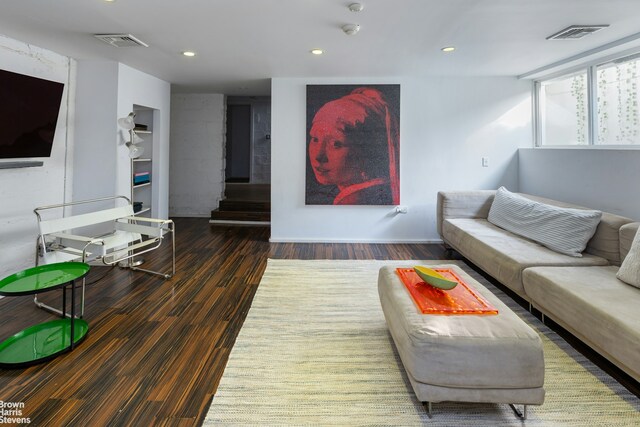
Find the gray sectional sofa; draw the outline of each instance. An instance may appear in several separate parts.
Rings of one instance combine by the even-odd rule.
[[[629,218],[603,212],[600,222],[580,258],[555,252],[537,243],[493,225],[487,219],[496,191],[443,191],[438,193],[437,212],[437,229],[444,242],[470,261],[530,303],[534,307],[566,329],[640,382],[640,290],[617,279],[616,272],[627,253],[640,224]],[[524,194],[519,194],[532,200],[556,206],[583,209],[578,206]]]

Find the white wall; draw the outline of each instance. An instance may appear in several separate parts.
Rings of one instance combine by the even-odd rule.
[[[449,189],[494,189],[502,185],[518,190],[517,148],[531,146],[531,82],[508,78],[412,78],[393,79],[302,79],[276,78],[272,80],[272,200],[271,241],[303,241],[418,242],[439,240],[435,224],[437,191]],[[306,84],[355,84],[401,84],[401,127],[400,136],[401,204],[408,207],[408,214],[395,214],[392,206],[305,206],[306,106]],[[489,157],[490,166],[484,169],[480,163],[483,156]]]
[[[35,265],[35,245],[38,232],[33,209],[40,206],[63,203],[69,199],[71,192],[73,133],[67,127],[67,121],[72,122],[74,110],[74,65],[70,59],[50,51],[0,36],[0,68],[10,71],[65,83],[62,103],[56,128],[51,157],[38,159],[44,161],[44,165],[40,167],[17,169],[0,169],[0,278]]]
[[[77,201],[112,196],[116,194],[114,175],[117,167],[116,159],[117,143],[117,111],[118,63],[109,61],[98,61],[82,60],[77,63],[77,89],[75,125],[74,174],[74,183],[72,200]]]
[[[171,152],[169,208],[170,216],[210,217],[211,211],[217,208],[224,192],[224,154],[225,132],[225,103],[224,94],[173,94],[171,104]]]
[[[73,200],[82,200],[119,195],[131,196],[131,168],[128,150],[124,144],[126,133],[117,125],[117,119],[128,115],[136,105],[158,110],[154,116],[152,187],[153,195],[152,216],[159,218],[168,218],[170,103],[170,84],[155,77],[114,61],[102,60],[79,60],[78,65],[78,81],[77,102],[79,113],[76,125],[77,132],[76,139],[80,145],[76,153],[74,163],[74,174],[75,182]]]
[[[152,216],[158,218],[168,218],[169,188],[170,120],[171,97],[170,84],[167,82],[123,64],[118,64],[118,84],[117,117],[125,117],[133,110],[134,104],[156,110],[154,114],[153,133],[152,198]],[[131,192],[130,188],[132,175],[128,149],[120,145],[117,151],[117,168],[116,193],[127,195]],[[118,128],[117,123],[114,123],[114,129]]]
[[[580,205],[640,220],[640,196],[638,190],[640,179],[640,149],[624,149],[530,148],[519,150],[519,186],[521,192],[537,195]]]

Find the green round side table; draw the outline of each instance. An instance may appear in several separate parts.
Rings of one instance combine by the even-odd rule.
[[[73,262],[62,262],[30,268],[6,277],[0,281],[0,295],[8,297],[42,293],[62,288],[62,318],[31,326],[4,340],[0,345],[0,368],[18,368],[32,365],[50,360],[62,353],[73,350],[74,346],[83,340],[88,332],[88,323],[84,320],[75,317],[75,281],[82,278],[89,272],[90,267],[87,263]],[[71,286],[71,300],[70,317],[66,316],[66,289]]]

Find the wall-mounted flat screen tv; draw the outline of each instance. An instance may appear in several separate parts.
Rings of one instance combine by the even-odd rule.
[[[63,94],[64,84],[62,83],[33,77],[4,70],[0,70],[0,159],[43,157],[50,157]]]

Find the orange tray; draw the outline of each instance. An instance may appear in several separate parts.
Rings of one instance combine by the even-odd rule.
[[[449,280],[453,280],[458,282],[458,286],[448,291],[434,287],[424,282],[415,272],[412,268],[397,268],[397,273],[412,297],[416,305],[423,314],[432,314],[455,315],[467,314],[484,315],[494,315],[498,314],[498,310],[494,307],[485,299],[465,283],[452,269],[444,268],[432,268],[437,272]]]

